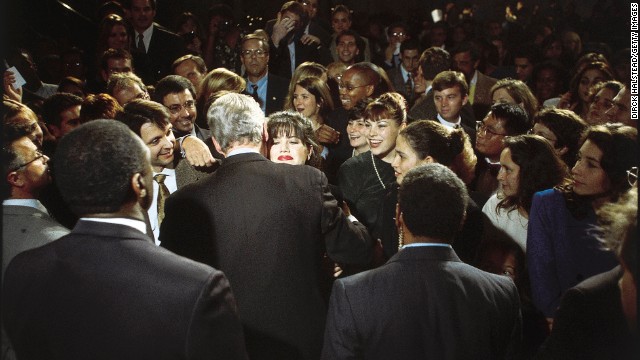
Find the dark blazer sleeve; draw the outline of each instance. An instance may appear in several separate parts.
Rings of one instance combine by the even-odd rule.
[[[325,174],[319,173],[321,180],[320,184],[322,196],[322,207],[321,230],[325,240],[325,244],[328,256],[333,260],[340,263],[349,264],[365,264],[369,262],[371,255],[371,243],[369,234],[365,226],[359,222],[351,222],[338,205],[337,201],[331,192]]]
[[[329,302],[329,306],[325,329],[324,340],[321,359],[333,360],[338,359],[357,359],[362,358],[362,349],[358,341],[358,335],[356,329],[354,317],[347,296],[343,280],[337,279],[334,283]]]
[[[237,307],[228,281],[221,271],[215,270],[208,279],[197,302],[190,324],[186,346],[187,359],[248,359],[245,347],[242,326],[237,313]]]

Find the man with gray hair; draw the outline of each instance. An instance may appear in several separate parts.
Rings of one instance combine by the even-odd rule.
[[[343,213],[328,187],[327,179],[321,171],[308,166],[296,166],[271,162],[261,154],[265,141],[265,118],[257,102],[248,95],[231,93],[222,96],[213,103],[206,115],[214,138],[226,157],[216,172],[175,192],[166,203],[166,215],[161,228],[161,245],[176,253],[203,263],[216,266],[224,271],[233,287],[245,331],[247,349],[251,359],[318,359],[321,351],[326,309],[318,279],[322,276],[321,260],[324,253],[337,263],[366,264],[370,257],[370,239],[364,226]]]

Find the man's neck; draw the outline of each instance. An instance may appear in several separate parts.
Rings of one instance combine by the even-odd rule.
[[[233,144],[232,144],[223,151],[223,154],[227,157],[231,155],[234,155],[234,153],[241,152],[241,153],[248,152],[253,152],[260,153],[262,144],[248,143],[235,143]]]
[[[247,79],[252,83],[255,84],[266,76],[267,76],[268,72],[269,71],[265,71],[262,75],[258,76],[247,75]]]

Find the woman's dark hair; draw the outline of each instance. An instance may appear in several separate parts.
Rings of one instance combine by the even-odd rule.
[[[426,120],[422,120],[411,123],[399,133],[409,144],[420,160],[424,160],[427,156],[431,156],[435,161],[449,167],[452,163],[455,157],[459,155],[462,151],[464,146],[464,140],[461,129],[454,130],[450,133],[446,127],[437,122]]]
[[[581,147],[588,140],[598,147],[603,154],[600,164],[606,174],[610,184],[609,194],[610,201],[614,202],[631,187],[627,178],[627,171],[638,164],[638,154],[637,129],[620,123],[609,123],[601,125],[596,125],[588,128],[584,134],[580,143]],[[573,216],[579,219],[584,218],[588,213],[593,197],[585,196],[580,196],[574,193],[572,186],[561,186],[556,188],[563,193],[569,210]]]
[[[601,72],[604,76],[603,81],[612,80],[615,78],[613,71],[609,66],[609,65],[603,62],[591,62],[593,63],[588,63],[581,67],[576,73],[571,80],[570,85],[571,100],[578,103],[578,105],[573,111],[578,114],[582,113],[588,105],[587,103],[583,103],[580,97],[579,90],[581,79],[585,72],[589,70],[596,70]]]
[[[576,157],[581,143],[581,135],[589,125],[571,110],[551,108],[545,108],[538,113],[534,118],[534,123],[540,123],[549,129],[557,138],[555,145],[555,149],[567,148],[566,154],[560,156],[569,169],[575,164]]]
[[[297,86],[300,86],[306,90],[314,96],[316,103],[320,105],[319,113],[322,118],[326,120],[329,115],[334,109],[334,105],[328,85],[318,77],[309,77],[301,80],[296,83]]]
[[[519,166],[519,184],[516,196],[506,196],[500,200],[495,210],[502,209],[509,211],[517,210],[519,208],[523,209],[528,213],[531,207],[532,200],[533,196],[536,192],[552,188],[557,185],[561,184],[567,176],[567,172],[566,168],[548,141],[541,136],[533,135],[519,135],[505,138],[505,149],[509,149],[513,162]]]
[[[322,159],[319,155],[318,145],[311,121],[296,111],[282,111],[271,114],[267,119],[267,131],[269,138],[266,145],[270,149],[275,138],[282,135],[298,137],[305,147],[311,147],[313,151],[311,151],[311,157],[308,164],[314,167],[321,169]]]
[[[398,93],[393,92],[389,92],[381,95],[369,104],[364,111],[364,119],[375,121],[382,119],[393,119],[396,123],[399,126],[406,121],[407,111],[406,106],[406,102],[403,96]]]

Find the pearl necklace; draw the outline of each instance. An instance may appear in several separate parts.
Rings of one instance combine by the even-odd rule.
[[[376,165],[375,162],[374,156],[372,152],[371,153],[371,157],[374,169],[376,174],[379,181],[382,186],[382,188],[386,190],[386,185],[385,187],[383,180],[382,182],[381,176],[380,176]]]

